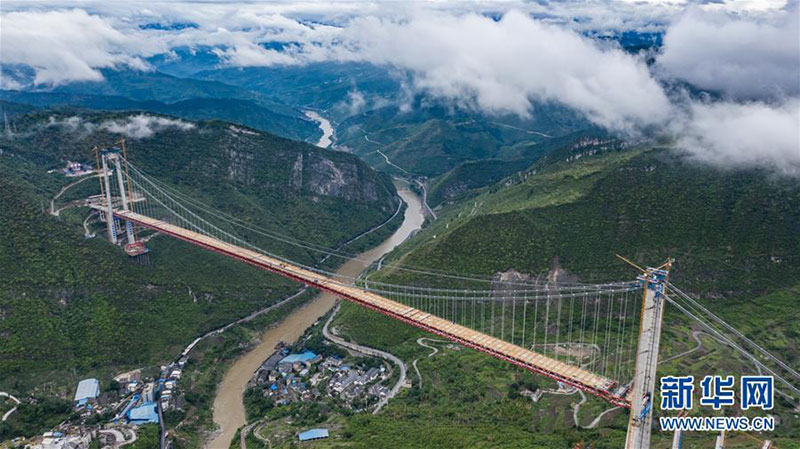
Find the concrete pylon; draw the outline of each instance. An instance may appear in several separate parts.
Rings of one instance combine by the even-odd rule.
[[[647,268],[646,272],[637,278],[643,282],[644,297],[642,307],[638,345],[631,401],[631,410],[625,448],[630,449],[649,449],[651,436],[653,404],[655,399],[655,392],[656,372],[664,306],[664,294],[672,261],[671,259],[659,268]]]
[[[113,210],[110,179],[109,178],[108,164],[105,152],[101,157],[103,176],[103,181],[105,190],[106,212],[105,210],[108,236],[109,241],[114,244],[117,244],[117,238],[114,215],[113,214]]]
[[[113,161],[114,161],[118,184],[123,210],[129,211],[130,207],[128,199],[128,195],[126,191],[125,182],[121,165],[119,154],[115,153],[109,153],[110,157],[113,157]],[[126,229],[127,243],[130,244],[134,242],[135,238],[133,230],[133,225],[128,221],[126,221]]]

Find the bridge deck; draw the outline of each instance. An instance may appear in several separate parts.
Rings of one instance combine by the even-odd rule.
[[[306,269],[279,260],[199,233],[133,212],[119,210],[114,212],[116,216],[230,257],[319,289],[330,292],[340,297],[412,325],[535,372],[576,387],[622,407],[630,407],[629,399],[612,394],[615,383],[611,380],[580,368],[556,360],[524,348],[487,335],[351,285],[347,285]]]

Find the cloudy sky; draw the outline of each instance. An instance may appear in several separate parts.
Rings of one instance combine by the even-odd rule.
[[[800,175],[800,36],[797,0],[541,0],[533,2],[194,2],[141,1],[137,2],[17,2],[5,0],[0,15],[0,55],[4,68],[31,67],[37,87],[103,79],[99,68],[151,69],[147,57],[169,53],[175,48],[212,48],[225,66],[262,66],[307,64],[321,61],[368,62],[408,73],[414,90],[492,114],[511,113],[526,116],[536,101],[556,101],[579,111],[596,124],[624,134],[656,133],[674,142],[696,159],[726,167],[763,167],[781,174]],[[610,41],[590,38],[625,31],[662,32],[664,44],[649,66],[642,55],[630,55]],[[688,95],[685,85],[714,93],[706,98]],[[23,88],[7,76],[2,79],[2,88]],[[268,42],[292,43],[282,51],[269,49]],[[163,30],[143,24],[189,24]]]

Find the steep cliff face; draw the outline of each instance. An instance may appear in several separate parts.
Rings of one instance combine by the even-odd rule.
[[[379,201],[378,185],[370,179],[367,172],[354,161],[344,161],[336,162],[318,153],[312,153],[308,155],[309,162],[305,169],[306,173],[302,187],[315,194],[331,196],[352,200],[357,200],[372,203]]]
[[[224,173],[231,182],[251,188],[267,188],[280,190],[286,194],[320,196],[371,204],[393,204],[394,190],[387,178],[373,171],[357,158],[348,154],[324,150],[304,143],[287,141],[252,130],[230,126],[225,129],[218,129],[219,124],[209,124],[200,132],[219,133],[218,149],[222,156],[213,161],[213,154],[208,155],[206,161],[215,171]],[[213,171],[207,174],[213,176]]]

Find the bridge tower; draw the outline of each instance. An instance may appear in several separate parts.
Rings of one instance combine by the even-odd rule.
[[[126,181],[122,165],[124,160],[122,156],[125,151],[124,140],[117,143],[120,145],[110,148],[99,150],[99,157],[101,162],[103,173],[103,184],[105,192],[106,211],[105,212],[109,239],[112,243],[117,244],[119,240],[113,212],[113,198],[111,192],[111,173],[109,173],[109,166],[113,166],[118,189],[121,206],[124,211],[130,211],[132,199],[130,195],[130,188],[126,188]],[[125,247],[125,252],[131,256],[137,256],[149,252],[142,242],[137,242],[132,223],[126,220],[125,225],[126,242]]]
[[[111,243],[116,245],[118,243],[117,232],[113,211],[111,184],[109,168],[109,160],[107,156],[109,149],[95,150],[98,151],[98,158],[102,168],[102,179],[101,188],[105,203],[105,209],[104,211],[107,228],[108,239]]]
[[[656,373],[664,307],[664,295],[669,273],[673,260],[669,258],[666,263],[656,268],[649,267],[637,278],[643,282],[644,296],[642,306],[637,354],[631,400],[631,408],[625,449],[649,449],[651,436],[653,404],[655,399],[655,391]]]

